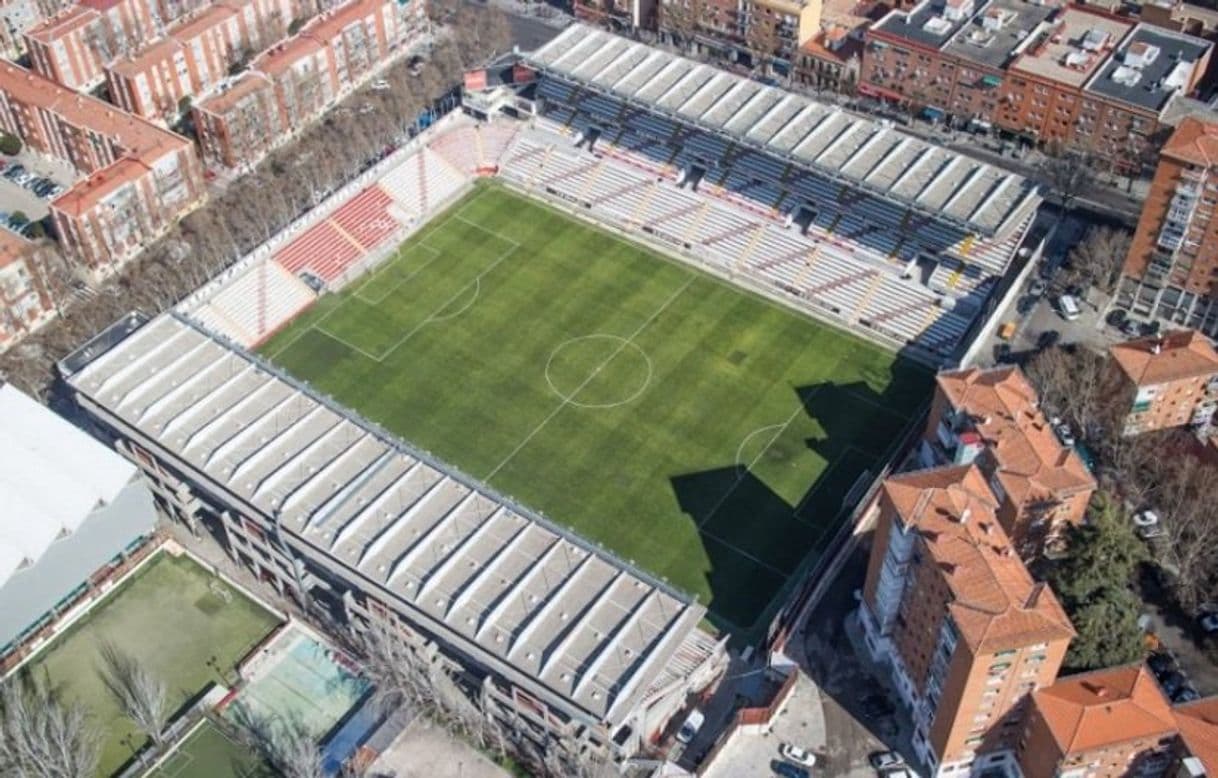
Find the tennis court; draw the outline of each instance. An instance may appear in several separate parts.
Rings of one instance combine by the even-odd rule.
[[[367,693],[369,685],[366,680],[357,676],[338,653],[299,629],[289,627],[257,657],[241,669],[247,681],[224,710],[224,717],[240,725],[273,732],[278,728],[291,727],[320,740],[336,726]]]

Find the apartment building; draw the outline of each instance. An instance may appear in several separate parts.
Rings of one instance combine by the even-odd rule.
[[[1112,346],[1110,350],[1118,387],[1115,399],[1118,409],[1124,416],[1124,434],[1129,435],[1182,426],[1205,429],[1211,427],[1218,402],[1218,353],[1205,337],[1195,330],[1178,330],[1155,336],[1132,340]]]
[[[782,73],[791,69],[796,60],[800,47],[820,34],[823,0],[660,0],[656,18],[659,32],[663,39],[692,47],[702,53],[731,60],[753,62],[762,59]]]
[[[1218,122],[1191,116],[1183,119],[1161,149],[1158,165],[1144,204],[1124,267],[1118,302],[1133,313],[1199,329],[1212,337],[1218,336],[1218,219],[1213,218],[1218,201]]]
[[[572,11],[579,20],[616,30],[643,29],[656,29],[658,22],[657,13],[658,5],[656,0],[572,0]]]
[[[1018,741],[1024,727],[1030,692],[1053,682],[1075,631],[1050,587],[1031,578],[997,517],[998,505],[981,470],[973,464],[937,468],[892,476],[883,483],[871,510],[876,526],[859,615],[866,644],[875,661],[890,668],[894,683],[914,722],[913,745],[920,758],[937,777],[1013,768]]]
[[[11,63],[0,61],[0,128],[21,138],[32,150],[67,161],[85,177],[51,203],[51,214],[64,250],[96,275],[105,275],[205,198],[201,167],[191,141],[91,97],[70,91]]]
[[[34,242],[7,230],[0,229],[0,351],[8,348],[52,319],[56,313],[56,296],[62,294],[61,259],[50,242]]]
[[[1173,710],[1183,746],[1187,756],[1181,759],[1183,769],[1177,774],[1178,778],[1218,775],[1218,696],[1212,696],[1200,700],[1175,705]]]
[[[927,427],[917,453],[923,466],[978,464],[997,503],[996,516],[1022,558],[1028,561],[1057,546],[1064,537],[1064,529],[1082,522],[1097,482],[1075,450],[1062,444],[1040,408],[1038,394],[1018,366],[1005,366],[988,369],[973,368],[939,373]]]
[[[283,37],[295,11],[292,0],[222,0],[191,19],[169,29],[166,37],[137,53],[116,61],[106,69],[112,99],[123,108],[142,117],[169,120],[177,117],[187,98],[206,93],[227,77],[235,65]]]
[[[221,88],[218,93],[196,104],[192,111],[204,163],[207,167],[235,170],[254,163],[273,149],[286,129],[281,123],[281,115],[277,106],[274,86],[268,77],[259,72],[247,72]]]
[[[822,6],[818,31],[800,44],[793,63],[792,76],[795,82],[820,90],[849,91],[859,82],[865,31],[887,7],[871,0],[825,0]]]
[[[25,38],[33,71],[71,89],[90,90],[105,81],[105,67],[114,60],[137,50],[160,36],[165,24],[159,7],[151,0],[83,0],[26,31]]]
[[[1158,143],[1175,100],[1191,93],[1209,65],[1211,42],[1078,5],[1059,7],[1020,0],[927,0],[908,11],[895,11],[866,33],[860,92],[916,107],[929,118],[995,125],[1041,144],[1082,148],[1126,166],[1141,166],[1143,154]]]
[[[1169,701],[1148,669],[1140,663],[1069,676],[1032,693],[1031,711],[1019,744],[1019,762],[1024,778],[1054,778],[1075,773],[1095,778],[1117,778],[1134,775],[1150,778],[1166,775],[1181,754],[1177,719]]]
[[[284,134],[299,129],[369,78],[397,53],[403,51],[425,27],[425,10],[422,4],[399,5],[395,0],[355,0],[311,20],[298,34],[268,50],[253,61],[247,74],[225,83],[218,93],[201,101],[194,108],[196,129],[205,160],[211,165],[234,170],[254,163],[284,138]]]
[[[958,121],[991,122],[999,107],[1005,70],[1027,42],[1058,11],[1055,6],[1018,0],[994,0],[988,3],[971,0],[927,0],[906,11],[892,11],[866,32],[859,92],[875,97],[918,106],[925,116],[936,119],[951,117]]]

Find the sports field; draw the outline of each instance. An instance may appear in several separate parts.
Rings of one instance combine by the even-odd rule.
[[[146,778],[273,778],[278,775],[249,747],[232,739],[215,724],[208,720],[204,720],[182,740],[166,758],[154,769],[146,774]]]
[[[261,349],[274,362],[397,434],[693,594],[709,605],[712,621],[737,633],[753,626],[799,567],[813,559],[839,523],[842,500],[853,484],[884,455],[928,393],[930,374],[912,362],[489,183],[481,187],[406,242],[392,260],[342,293],[326,297]]]
[[[80,702],[106,734],[98,772],[104,777],[118,770],[145,741],[124,715],[99,676],[99,646],[107,640],[136,658],[167,684],[171,709],[175,710],[219,678],[208,662],[212,659],[233,679],[235,663],[278,624],[276,617],[187,558],[160,553],[135,573],[26,667],[37,680],[46,680],[67,699]]]

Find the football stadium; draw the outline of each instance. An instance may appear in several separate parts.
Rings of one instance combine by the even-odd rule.
[[[725,638],[758,641],[799,583],[813,574],[860,499],[922,416],[934,370],[962,359],[1019,259],[1040,198],[1032,182],[831,106],[579,24],[513,63],[511,81],[467,87],[465,111],[441,120],[164,316],[130,315],[60,364],[80,403],[189,515],[221,525],[235,557],[281,588],[314,597],[358,625],[389,618],[482,678],[483,703],[535,719],[539,740],[628,757],[722,667]]]

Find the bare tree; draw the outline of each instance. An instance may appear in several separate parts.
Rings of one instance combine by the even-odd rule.
[[[1047,157],[1042,169],[1046,182],[1058,197],[1062,205],[1063,211],[1069,211],[1072,207],[1075,199],[1094,184],[1100,163],[1094,155],[1078,146],[1055,142],[1046,149]]]
[[[659,24],[661,31],[667,32],[686,52],[692,49],[706,11],[705,0],[663,0],[659,7]]]
[[[780,41],[774,20],[765,15],[755,3],[752,8],[749,21],[744,38],[745,45],[750,54],[753,69],[764,74],[768,71],[769,64],[778,50]]]
[[[1067,281],[1085,288],[1093,286],[1110,295],[1116,288],[1126,256],[1129,251],[1132,236],[1128,231],[1106,226],[1096,226],[1089,230],[1083,240],[1074,246],[1069,255]]]
[[[327,778],[322,753],[315,740],[301,724],[292,724],[275,727],[269,744],[268,755],[271,762],[286,778]]]
[[[16,778],[81,778],[95,773],[100,755],[102,731],[92,724],[80,706],[62,704],[45,687],[28,679],[11,679],[0,687],[0,775]]]
[[[107,640],[101,644],[99,651],[101,662],[100,673],[104,684],[115,698],[124,714],[160,749],[165,743],[165,728],[170,712],[166,685],[139,661]]]
[[[1114,382],[1115,378],[1106,356],[1081,348],[1070,350],[1060,347],[1053,347],[1040,352],[1030,360],[1025,369],[1030,381],[1038,387],[1042,404],[1048,414],[1061,416],[1079,427],[1085,439],[1097,445],[1114,435],[1120,435]]]

